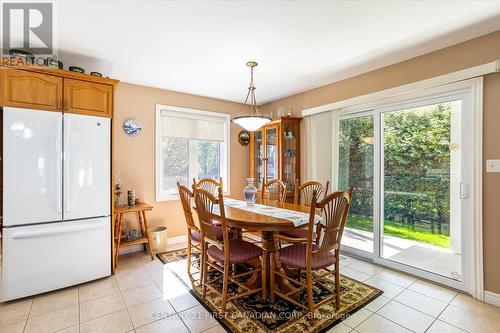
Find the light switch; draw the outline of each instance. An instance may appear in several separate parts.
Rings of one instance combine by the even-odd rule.
[[[500,160],[487,160],[486,171],[489,172],[500,172]]]

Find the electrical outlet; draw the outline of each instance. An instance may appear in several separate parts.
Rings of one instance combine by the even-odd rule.
[[[496,172],[500,172],[500,160],[487,160],[486,171],[490,173]]]

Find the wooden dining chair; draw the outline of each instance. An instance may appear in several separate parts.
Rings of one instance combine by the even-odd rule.
[[[177,185],[181,203],[183,208],[188,233],[187,234],[188,238],[187,245],[187,270],[189,274],[191,270],[191,263],[192,247],[196,248],[201,254],[201,234],[199,229],[196,225],[194,221],[191,206],[191,198],[193,198],[193,193],[186,187],[177,182]],[[200,278],[201,281],[201,275]]]
[[[181,202],[185,217],[188,234],[187,232],[188,239],[187,244],[187,270],[189,274],[191,271],[191,266],[192,248],[196,249],[201,253],[201,231],[196,225],[193,218],[192,207],[191,199],[194,197],[193,193],[186,187],[177,182],[177,185]],[[221,225],[214,227],[217,239],[222,240],[223,238],[223,233]],[[233,233],[231,231],[230,236],[232,237]],[[200,276],[200,282],[201,280],[201,274]]]
[[[314,181],[308,181],[304,183],[296,186],[295,185],[294,202],[295,204],[299,204],[309,206],[311,205],[313,192],[316,191],[317,195],[317,199],[320,200],[324,198],[328,192],[329,186],[329,181],[326,182],[326,186],[323,186],[320,182]]]
[[[217,196],[218,192],[218,188],[222,188],[223,190],[223,184],[222,177],[220,177],[218,183],[215,179],[208,178],[200,179],[197,183],[195,178],[193,178],[193,186],[192,184],[193,191],[196,189],[203,189],[207,191],[215,196]],[[219,226],[222,224],[218,221],[214,221],[214,224]]]
[[[200,227],[202,239],[202,292],[203,298],[205,298],[207,288],[222,297],[222,308],[225,310],[227,302],[246,296],[260,292],[266,293],[266,273],[260,264],[255,269],[244,272],[238,272],[234,269],[236,265],[246,263],[250,261],[259,262],[259,258],[263,256],[263,250],[258,246],[238,238],[230,238],[229,233],[229,229],[226,222],[222,190],[223,189],[219,188],[217,198],[206,190],[200,189],[195,189],[194,192],[195,201]],[[239,279],[248,275],[254,274],[257,272],[262,272],[262,286],[258,288],[252,288],[242,283]],[[223,236],[222,240],[217,237],[212,219],[213,212],[218,207]],[[231,296],[228,295],[228,289],[229,283],[235,283],[243,291]],[[223,275],[208,281],[208,268],[210,267],[218,271]],[[223,282],[222,293],[210,284],[222,278]]]
[[[273,301],[275,294],[284,299],[310,312],[325,303],[335,300],[336,309],[340,309],[340,289],[339,254],[340,244],[352,196],[352,186],[348,191],[331,193],[318,203],[316,190],[313,192],[306,238],[292,238],[281,235],[275,235],[277,239],[294,244],[280,249],[276,254],[280,263],[288,268],[295,268],[306,272],[305,283],[284,274],[276,268],[275,258],[271,257],[270,297]],[[277,290],[275,284],[276,274],[286,279],[299,288],[285,293]],[[333,293],[316,304],[313,299],[313,287],[315,283],[329,290]],[[293,296],[298,294],[303,288],[307,289],[307,306],[299,302]],[[320,280],[331,274],[335,275],[335,286],[333,290]],[[323,220],[315,226],[315,217],[317,210],[321,210]],[[312,236],[316,229],[317,239]],[[330,269],[332,264],[334,268]]]
[[[263,200],[267,199],[280,202],[285,202],[286,198],[286,183],[278,179],[274,179],[267,182],[263,183],[261,194],[261,199]]]
[[[202,189],[207,191],[215,196],[217,196],[218,191],[218,187],[223,189],[223,185],[222,176],[221,178],[220,176],[219,181],[213,180],[215,179],[208,178],[200,179],[197,183],[195,178],[193,178],[193,190],[196,189]]]
[[[296,204],[301,204],[307,206],[311,206],[312,195],[315,190],[317,194],[317,200],[320,200],[325,197],[328,192],[329,185],[329,181],[326,182],[326,186],[323,186],[320,182],[314,181],[309,181],[295,187],[294,202]],[[307,238],[307,228],[293,228],[295,229],[286,230],[282,231],[281,234],[288,237],[301,238]],[[317,238],[314,233],[313,238]]]

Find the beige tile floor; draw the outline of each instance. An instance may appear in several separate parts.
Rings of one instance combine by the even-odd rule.
[[[135,332],[216,333],[225,331],[189,293],[182,283],[161,265],[159,260],[150,261],[145,253],[135,253],[122,256],[115,276],[58,291],[16,301],[0,304],[0,333],[19,332]],[[344,257],[341,264],[343,274],[365,282],[383,290],[384,294],[333,328],[328,332],[381,332],[385,333],[396,332],[500,332],[500,308],[483,303],[451,290],[399,273],[352,258]]]

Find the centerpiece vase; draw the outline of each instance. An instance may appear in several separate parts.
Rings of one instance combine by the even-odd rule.
[[[244,188],[244,195],[247,206],[253,206],[255,205],[257,189],[254,185],[254,178],[246,178],[246,179],[248,183]]]

